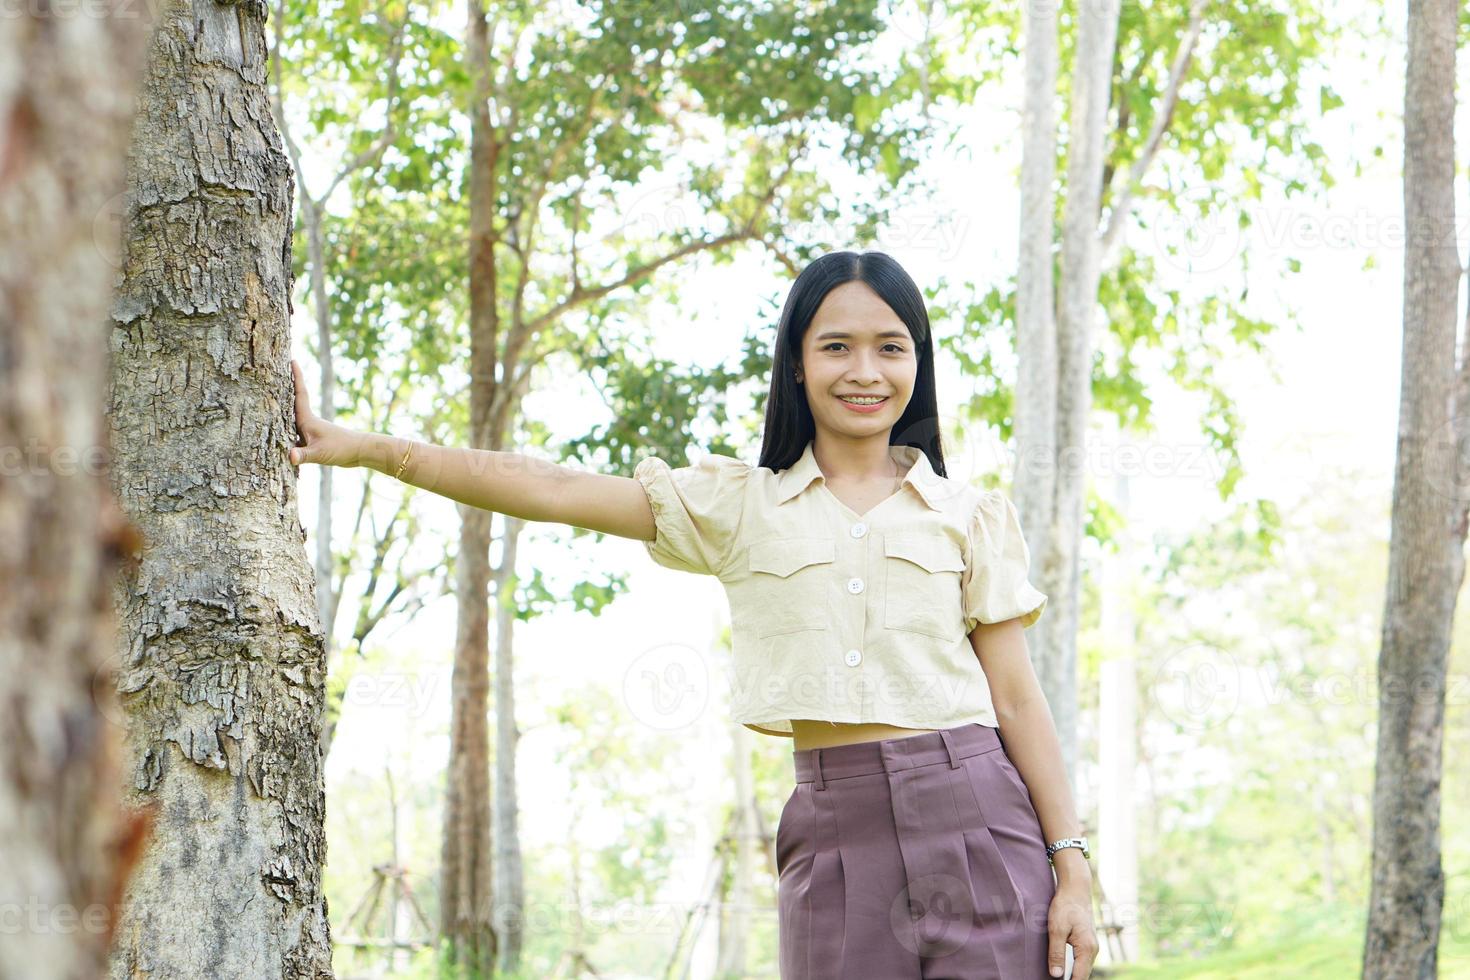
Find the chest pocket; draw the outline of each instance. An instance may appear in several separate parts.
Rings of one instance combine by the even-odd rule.
[[[769,539],[751,544],[748,553],[748,567],[751,573],[750,585],[760,609],[757,614],[757,634],[762,637],[804,630],[820,630],[830,627],[829,595],[831,584],[831,568],[835,555],[834,542],[828,538],[807,537]]]
[[[958,545],[944,537],[931,534],[887,534],[884,539],[885,567],[885,626],[890,629],[912,631],[950,640],[957,638],[963,631],[964,624],[959,580],[964,568],[963,556]]]

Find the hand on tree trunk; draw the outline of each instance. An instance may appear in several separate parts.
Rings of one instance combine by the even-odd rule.
[[[290,450],[289,456],[291,464],[312,463],[325,466],[356,467],[360,465],[361,434],[318,417],[312,411],[303,375],[297,361],[293,358],[291,363],[295,394],[295,417],[298,434],[297,447]]]

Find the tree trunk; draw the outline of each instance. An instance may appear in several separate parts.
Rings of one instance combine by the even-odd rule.
[[[748,977],[748,953],[755,888],[754,877],[756,861],[764,852],[759,830],[750,754],[750,730],[739,724],[732,726],[733,810],[730,826],[734,834],[733,849],[724,851],[729,857],[727,880],[717,886],[716,893],[721,899],[717,910],[718,946],[715,976],[721,980]]]
[[[452,717],[441,860],[441,935],[449,946],[448,959],[472,976],[490,976],[497,957],[497,939],[492,918],[493,904],[492,841],[488,725],[488,595],[491,512],[458,504],[461,523],[456,585],[457,631],[452,684]],[[470,322],[470,448],[493,449],[498,441],[495,420],[497,342],[496,277],[493,218],[496,199],[494,141],[489,115],[489,37],[482,0],[470,0],[465,51],[468,71],[473,80],[470,111],[471,128],[469,268]]]
[[[1114,501],[1121,521],[1115,533],[1116,555],[1103,558],[1102,589],[1102,630],[1105,655],[1099,667],[1099,698],[1096,879],[1105,898],[1098,926],[1114,922],[1122,928],[1117,938],[1121,958],[1110,943],[1104,942],[1096,963],[1114,965],[1133,961],[1140,950],[1138,916],[1130,912],[1139,908],[1138,827],[1138,796],[1134,790],[1138,764],[1138,737],[1136,657],[1140,637],[1130,603],[1138,578],[1128,475],[1120,472],[1115,477]]]
[[[107,317],[118,248],[118,228],[108,221],[124,186],[125,152],[150,25],[143,5],[110,5],[90,17],[60,16],[35,5],[15,8],[0,23],[0,160],[0,800],[0,976],[42,980],[78,980],[102,975],[121,889],[147,820],[124,820],[117,786],[121,745],[114,696],[98,679],[113,650],[112,582],[118,563],[133,556],[141,540],[115,504],[108,487],[104,397],[107,369]]]
[[[263,2],[162,1],[131,146],[122,281],[113,309],[110,407],[117,493],[149,541],[139,570],[118,584],[120,689],[129,726],[131,802],[157,806],[162,826],[130,889],[111,968],[114,978],[331,978],[331,954],[326,904],[322,891],[324,789],[319,744],[324,672],[322,631],[287,450],[295,441],[289,363],[292,178],[268,105]]]
[[[1372,876],[1362,976],[1429,979],[1437,975],[1437,950],[1445,884],[1439,828],[1447,658],[1456,597],[1463,578],[1466,505],[1463,472],[1456,472],[1455,449],[1467,435],[1464,415],[1449,417],[1455,403],[1455,316],[1460,268],[1456,237],[1454,182],[1455,43],[1459,5],[1451,0],[1409,0],[1405,98],[1404,194],[1406,239],[1400,408],[1387,584],[1378,669],[1379,715],[1375,774]],[[1462,412],[1466,392],[1458,392]]]
[[[325,250],[322,209],[314,202],[303,209],[308,238],[309,271],[313,310],[317,324],[319,395],[318,417],[328,421],[336,419],[335,371],[333,364],[333,330],[331,309],[326,287]],[[329,658],[335,647],[334,628],[339,594],[334,572],[332,503],[334,486],[334,466],[318,467],[319,476],[314,569],[317,581],[318,611],[324,634],[324,647]],[[329,748],[330,740],[324,737],[323,754]]]
[[[452,676],[452,715],[441,862],[441,935],[448,941],[451,962],[463,965],[468,976],[490,976],[498,948],[492,920],[491,804],[489,774],[488,699],[488,551],[492,513],[459,504],[461,520],[456,585],[458,612],[455,658]]]
[[[507,973],[519,972],[524,936],[524,878],[519,836],[516,776],[519,733],[515,718],[514,644],[516,564],[517,545],[526,521],[502,515],[502,558],[494,573],[497,610],[494,689],[496,718],[495,787],[493,812],[495,836],[494,925],[500,942],[500,968]]]
[[[1069,783],[1075,785],[1077,768],[1076,640],[1081,598],[1079,554],[1088,471],[1086,430],[1091,407],[1092,339],[1100,275],[1099,215],[1108,106],[1120,0],[1100,0],[1079,7],[1067,160],[1067,187],[1063,225],[1058,332],[1055,473],[1050,533],[1040,536],[1039,588],[1049,596],[1049,613],[1037,622],[1040,653],[1038,676],[1055,720]]]
[[[1014,497],[1026,540],[1032,545],[1038,583],[1046,578],[1038,562],[1043,556],[1040,546],[1052,529],[1054,508],[1057,377],[1057,345],[1052,251],[1055,207],[1054,190],[1057,144],[1054,104],[1057,78],[1057,11],[1053,3],[1024,4],[1025,91],[1023,101],[1018,282],[1016,300],[1018,371],[1015,394],[1014,429],[1019,458],[1014,469]]]

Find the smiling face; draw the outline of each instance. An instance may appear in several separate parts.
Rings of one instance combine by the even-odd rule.
[[[823,300],[802,340],[801,366],[795,374],[804,387],[816,428],[842,439],[882,436],[886,443],[887,434],[903,414],[913,393],[918,365],[916,345],[904,322],[866,283],[855,279],[832,289]],[[843,396],[882,396],[883,400],[871,405],[857,404],[858,399],[846,400]]]

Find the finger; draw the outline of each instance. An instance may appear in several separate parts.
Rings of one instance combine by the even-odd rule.
[[[293,465],[299,465],[303,463],[315,463],[317,460],[317,452],[315,448],[310,446],[299,446],[293,448],[288,452]]]
[[[1049,972],[1052,977],[1062,977],[1065,959],[1066,944],[1064,938],[1056,933],[1052,933],[1049,938],[1048,959]]]
[[[294,401],[295,407],[295,417],[298,430],[304,429],[306,421],[312,416],[309,401],[309,395],[300,366],[293,358],[291,363],[295,395]]]
[[[1084,947],[1081,953],[1076,953],[1074,961],[1073,976],[1072,980],[1085,980],[1090,976],[1092,967],[1096,956],[1096,950],[1090,947]]]

